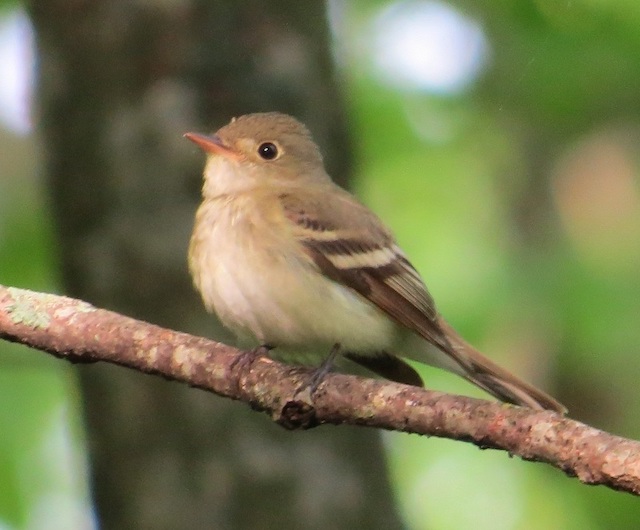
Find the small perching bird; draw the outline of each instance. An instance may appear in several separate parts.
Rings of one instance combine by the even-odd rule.
[[[212,136],[190,133],[184,135],[208,153],[204,172],[203,201],[198,210],[189,249],[189,268],[207,309],[216,313],[223,324],[242,337],[252,337],[265,347],[327,355],[339,353],[383,377],[406,384],[422,386],[420,375],[397,354],[454,372],[503,401],[533,408],[566,412],[564,405],[498,366],[465,342],[436,311],[435,304],[422,280],[381,220],[346,191],[334,184],[324,168],[321,155],[307,128],[293,117],[274,112],[245,115],[231,121]],[[398,352],[405,336],[414,333],[433,346],[416,351]]]

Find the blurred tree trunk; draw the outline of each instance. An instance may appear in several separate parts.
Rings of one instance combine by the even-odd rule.
[[[330,172],[343,182],[350,170],[347,128],[332,64],[323,3],[248,1],[243,3],[204,1],[49,0],[31,3],[30,12],[36,27],[39,50],[39,98],[42,133],[47,156],[47,178],[59,241],[59,260],[67,293],[133,316],[178,329],[229,339],[203,311],[186,272],[186,247],[199,194],[202,154],[181,136],[188,130],[210,131],[227,122],[231,116],[255,111],[278,110],[295,114],[309,125],[323,148]],[[93,474],[93,492],[102,529],[145,528],[164,529],[181,528],[397,528],[401,526],[392,500],[379,437],[372,431],[341,428],[294,434],[286,432],[244,407],[181,385],[103,365],[79,368]]]

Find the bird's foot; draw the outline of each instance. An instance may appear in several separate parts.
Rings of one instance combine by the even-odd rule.
[[[296,391],[295,395],[298,395],[308,390],[310,397],[313,397],[317,389],[327,375],[332,369],[335,359],[340,352],[341,348],[340,344],[336,342],[330,351],[328,356],[314,372],[312,372],[307,381],[300,386]]]
[[[239,375],[249,370],[250,367],[256,359],[263,356],[267,356],[274,347],[267,344],[262,344],[250,350],[240,352],[232,362],[230,366],[231,372]]]

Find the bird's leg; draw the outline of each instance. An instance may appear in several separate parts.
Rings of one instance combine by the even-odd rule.
[[[230,366],[231,372],[236,372],[240,374],[249,368],[254,361],[259,357],[263,356],[267,356],[274,346],[267,344],[262,344],[250,350],[240,352],[232,362]]]
[[[324,378],[330,371],[338,354],[340,353],[341,347],[340,343],[335,343],[331,349],[328,356],[314,372],[310,376],[307,382],[305,382],[296,392],[297,395],[308,388],[311,395],[313,395]]]

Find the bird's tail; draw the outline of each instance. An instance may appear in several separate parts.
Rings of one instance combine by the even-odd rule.
[[[551,410],[563,414],[567,412],[566,407],[544,392],[518,378],[483,355],[461,338],[458,334],[443,318],[439,317],[439,325],[450,345],[452,351],[447,351],[460,366],[461,370],[459,373],[469,381],[502,401],[539,410]]]

